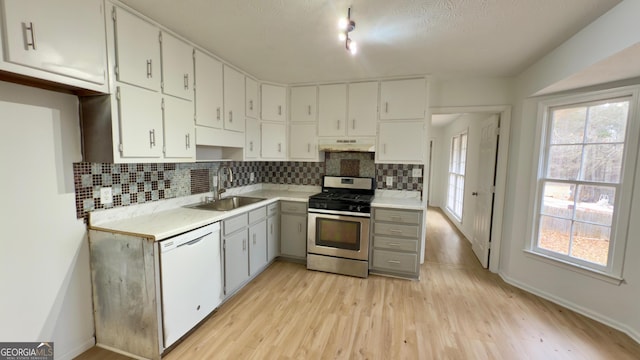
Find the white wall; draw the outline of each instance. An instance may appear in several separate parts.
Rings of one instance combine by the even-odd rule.
[[[429,107],[434,108],[457,107],[461,106],[465,107],[512,104],[514,98],[513,85],[513,78],[484,78],[450,77],[434,76],[430,78],[430,92]]]
[[[0,266],[0,282],[2,289],[0,300],[0,339],[4,341],[55,341],[55,359],[70,359],[94,345],[93,314],[92,310],[88,246],[84,222],[76,218],[72,164],[81,160],[77,97],[23,86],[0,82],[0,118],[3,130],[0,135],[0,157],[3,169],[0,179],[0,197],[2,201]]]
[[[501,251],[500,274],[509,282],[592,317],[624,331],[640,342],[640,312],[637,307],[640,296],[640,246],[640,225],[637,220],[631,222],[623,276],[626,282],[617,285],[557,266],[526,255],[523,251],[527,237],[527,224],[530,210],[529,193],[535,179],[533,164],[535,154],[533,154],[536,116],[536,100],[527,97],[585,69],[588,65],[613,55],[617,52],[640,41],[637,16],[640,11],[640,1],[626,0],[531,67],[517,78],[516,89],[517,94],[512,121],[507,196],[503,226],[503,238]],[[640,219],[640,172],[636,177],[632,219]]]

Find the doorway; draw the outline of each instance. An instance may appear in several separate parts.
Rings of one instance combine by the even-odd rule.
[[[510,107],[504,106],[432,108],[432,119],[429,131],[427,162],[426,168],[429,169],[427,183],[429,188],[427,202],[430,207],[439,207],[451,221],[468,240],[481,265],[493,272],[498,272],[506,180],[506,164],[508,149],[508,138],[510,122]],[[458,191],[460,191],[460,172],[450,177],[451,159],[454,134],[468,133],[468,153],[465,159],[467,170],[462,173],[464,181],[462,212],[455,217],[447,205],[450,178],[457,178]]]

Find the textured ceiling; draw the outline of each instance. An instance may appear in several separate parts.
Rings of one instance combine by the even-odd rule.
[[[422,74],[477,76],[514,76],[621,1],[618,0],[400,0],[230,0],[120,0],[128,5],[260,79],[287,84]],[[352,6],[352,18],[356,23],[356,30],[350,34],[358,43],[359,53],[351,56],[337,38],[337,19],[346,16],[348,6]]]

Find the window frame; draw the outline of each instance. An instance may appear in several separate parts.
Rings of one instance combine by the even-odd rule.
[[[463,220],[464,204],[466,181],[466,167],[468,156],[468,146],[469,140],[468,129],[466,129],[452,136],[451,135],[450,146],[447,179],[447,196],[446,207],[453,217],[460,222]],[[456,183],[454,187],[454,192],[453,207],[449,207],[449,199],[451,196],[451,177],[452,175],[456,177]],[[461,194],[462,199],[458,199],[455,192],[460,178],[463,178],[463,186]],[[454,143],[457,137],[458,139],[458,147],[459,147],[457,159],[454,159]],[[456,212],[455,207],[457,200],[460,200],[461,205],[459,214]],[[465,139],[464,155],[462,149],[462,142],[463,136]],[[464,167],[462,172],[458,171],[461,169],[462,159],[464,159]],[[457,166],[458,169],[452,170],[454,162]]]
[[[527,233],[528,237],[523,251],[543,258],[553,264],[558,265],[606,280],[613,280],[620,284],[622,277],[626,246],[629,235],[628,231],[631,209],[631,195],[634,189],[634,179],[637,168],[637,162],[640,157],[638,146],[640,134],[640,119],[638,115],[640,107],[640,86],[630,86],[628,87],[583,93],[579,94],[550,96],[539,100],[537,110],[536,142],[533,154],[533,174],[535,178],[531,183],[529,224]],[[624,142],[619,189],[616,193],[615,206],[611,225],[610,242],[607,265],[601,265],[544,249],[537,246],[539,227],[544,190],[544,181],[554,181],[545,177],[547,162],[547,154],[551,122],[550,109],[575,106],[586,103],[617,99],[629,97],[629,107],[628,120]]]

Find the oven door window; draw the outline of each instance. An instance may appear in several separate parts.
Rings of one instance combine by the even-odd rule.
[[[322,218],[318,218],[316,221],[316,245],[343,249],[359,251],[360,249],[361,223],[356,221],[338,220]]]

